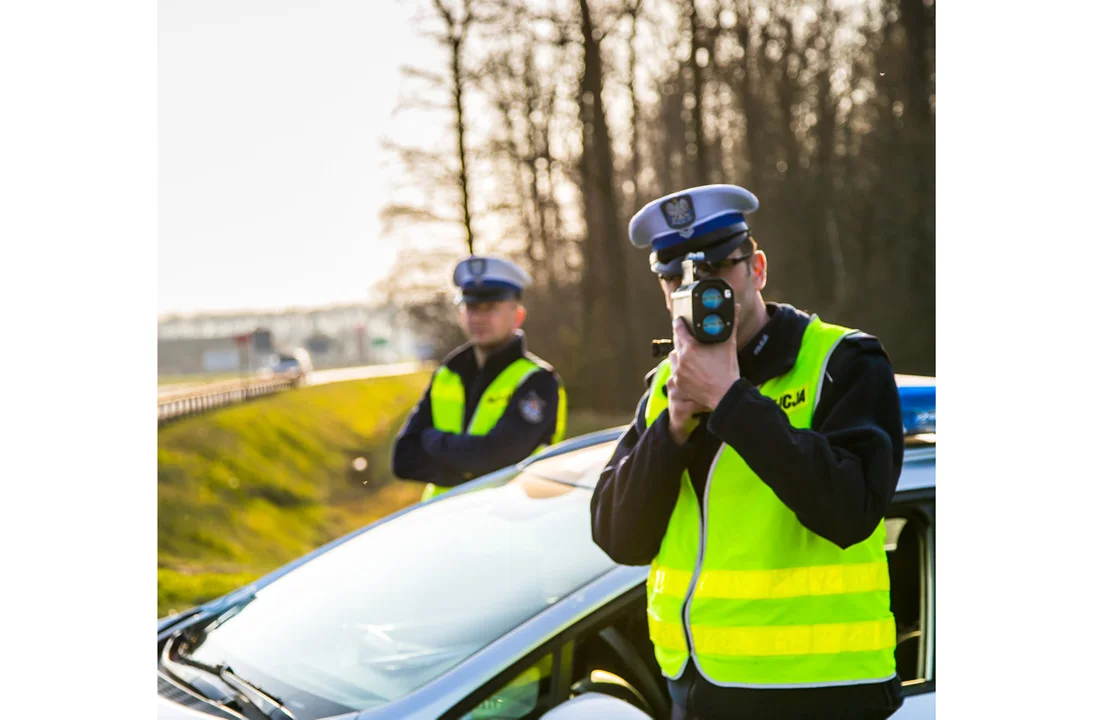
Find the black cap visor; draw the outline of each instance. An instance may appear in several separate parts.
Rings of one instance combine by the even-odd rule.
[[[687,241],[666,249],[657,251],[657,262],[667,264],[676,259],[682,259],[685,255],[695,252],[703,252],[708,260],[716,260],[726,258],[749,234],[749,228],[745,222],[741,222],[701,236],[691,238]]]
[[[456,299],[456,303],[469,305],[513,299],[518,299],[522,296],[519,291],[508,288],[492,287],[466,289],[459,293]]]

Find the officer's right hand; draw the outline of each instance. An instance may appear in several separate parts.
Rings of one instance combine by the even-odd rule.
[[[671,376],[666,382],[670,433],[676,443],[683,446],[699,422],[693,415],[706,411],[703,407],[683,394],[676,386],[675,378]]]

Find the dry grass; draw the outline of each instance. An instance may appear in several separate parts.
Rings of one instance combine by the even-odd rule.
[[[426,386],[430,373],[422,372],[407,376],[353,381],[298,389],[177,422],[159,431],[158,466],[158,616],[220,596],[329,541],[416,502],[423,486],[394,479],[388,467],[393,438]],[[567,438],[624,423],[629,419],[571,411],[567,421]],[[353,472],[350,461],[358,455],[367,459],[365,471]]]

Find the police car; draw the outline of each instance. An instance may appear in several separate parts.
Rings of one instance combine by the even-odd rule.
[[[568,440],[520,464],[475,480],[429,502],[418,504],[337,540],[231,594],[158,623],[158,705],[162,720],[209,717],[314,720],[321,718],[447,718],[452,720],[607,718],[669,718],[669,700],[647,636],[645,601],[646,568],[615,565],[591,540],[589,504],[592,490],[622,430],[618,428]],[[908,441],[896,495],[886,520],[892,608],[898,631],[896,658],[906,698],[896,720],[935,717],[935,379],[900,376],[899,381]]]

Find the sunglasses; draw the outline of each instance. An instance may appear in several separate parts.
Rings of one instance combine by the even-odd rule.
[[[706,261],[699,262],[695,264],[695,270],[698,276],[712,276],[716,275],[722,271],[736,266],[750,259],[752,255],[748,254],[735,258],[725,258],[720,260]]]
[[[748,254],[735,258],[726,258],[719,260],[697,262],[694,267],[696,273],[698,277],[709,277],[717,275],[724,270],[734,267],[750,259],[752,255]],[[684,279],[682,275],[677,275],[659,274],[658,278],[664,282],[680,282]]]

